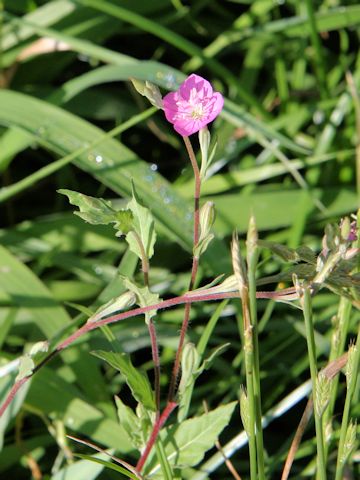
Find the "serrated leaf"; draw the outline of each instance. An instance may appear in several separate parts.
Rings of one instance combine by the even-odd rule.
[[[159,303],[160,301],[159,295],[151,292],[148,287],[139,287],[127,278],[123,278],[123,282],[126,288],[135,294],[137,298],[137,302],[139,306],[143,307],[148,306]],[[145,313],[145,320],[147,324],[152,317],[156,315],[157,311],[156,309],[149,311]]]
[[[117,210],[112,207],[111,201],[100,198],[93,197],[77,192],[65,189],[60,189],[58,192],[67,196],[71,204],[77,206],[80,211],[74,211],[75,214],[90,224],[97,225],[101,224],[103,225],[114,224],[114,228],[118,231],[117,235],[126,235],[132,228],[132,213],[128,210]]]
[[[141,421],[129,406],[125,405],[119,397],[115,396],[115,400],[117,408],[118,417],[121,425],[126,432],[132,445],[138,450],[140,450],[144,447],[145,441],[142,434],[141,425]]]
[[[156,238],[156,234],[154,226],[154,219],[149,209],[140,204],[134,187],[133,185],[132,194],[132,200],[128,203],[127,208],[132,212],[133,218],[132,230],[126,235],[126,239],[132,251],[141,259],[143,258],[143,254],[145,253],[146,258],[149,259],[153,256]],[[144,251],[140,248],[139,241],[141,242]]]
[[[19,381],[31,375],[35,366],[35,364],[30,355],[27,354],[21,357],[20,358],[19,367],[19,371],[17,376],[15,381]]]
[[[183,421],[179,426],[167,428],[162,440],[165,445],[165,452],[170,465],[183,466],[193,466],[198,464],[203,458],[206,451],[213,447],[220,433],[228,424],[234,409],[237,402],[232,402],[200,416]],[[152,461],[146,470],[149,476],[157,474],[161,467],[153,456]]]
[[[138,402],[143,404],[145,408],[154,411],[156,410],[154,395],[146,373],[137,368],[134,367],[128,354],[124,353],[118,353],[98,350],[91,352],[95,356],[104,360],[121,373],[125,378],[127,384],[131,390],[134,397]]]
[[[89,223],[96,225],[99,224],[108,224],[113,222],[116,212],[113,208],[110,201],[107,201],[101,198],[96,198],[78,192],[65,189],[61,189],[57,192],[68,197],[70,203],[78,207],[80,211],[73,212]]]

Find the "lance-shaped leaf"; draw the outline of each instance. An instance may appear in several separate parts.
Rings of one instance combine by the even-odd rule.
[[[146,374],[138,368],[134,367],[128,354],[124,353],[118,353],[100,350],[91,352],[95,356],[104,360],[123,375],[135,399],[147,409],[154,411],[156,409],[153,391],[152,391],[150,383]]]

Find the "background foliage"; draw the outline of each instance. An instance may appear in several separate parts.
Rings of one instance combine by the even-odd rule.
[[[304,244],[318,250],[325,224],[356,210],[360,191],[359,160],[355,160],[359,121],[345,72],[351,72],[356,87],[360,82],[358,49],[360,9],[357,1],[314,1],[158,0],[10,0],[1,2],[0,140],[1,207],[0,254],[0,391],[4,393],[17,374],[16,358],[34,342],[45,339],[55,340],[86,319],[79,311],[78,304],[93,308],[123,291],[119,275],[139,276],[136,259],[110,227],[89,225],[73,215],[65,197],[56,193],[57,188],[69,189],[113,200],[115,206],[127,205],[134,178],[138,195],[154,214],[158,236],[151,265],[151,285],[161,296],[181,294],[187,287],[191,258],[191,199],[194,191],[191,169],[181,142],[161,113],[145,112],[150,106],[131,88],[130,76],[156,83],[165,91],[175,88],[191,71],[205,76],[226,98],[225,109],[211,130],[218,138],[218,148],[209,178],[203,187],[204,198],[216,202],[216,237],[201,266],[201,282],[231,271],[229,240],[233,229],[245,233],[250,212],[254,212],[261,238],[294,247]],[[107,348],[107,341],[102,332],[96,330],[35,375],[27,392],[19,395],[12,410],[0,425],[1,440],[0,471],[4,478],[39,478],[66,479],[119,478],[119,474],[81,459],[68,469],[64,468],[76,446],[65,437],[65,432],[87,437],[125,457],[132,449],[117,418],[113,396],[121,391],[122,398],[130,397],[122,377],[88,352]],[[304,407],[308,389],[296,390],[310,378],[303,323],[299,310],[263,301],[259,311],[263,409],[267,413],[294,392],[296,406],[292,410],[290,399],[265,430],[268,477],[277,479],[292,436]],[[197,382],[190,412],[201,413],[204,398],[212,409],[237,398],[244,371],[237,323],[238,305],[225,304],[208,348],[229,342],[230,347]],[[153,373],[147,330],[142,318],[112,326],[122,352],[131,352],[134,363]],[[157,325],[161,346],[162,386],[168,383],[182,312],[180,307],[158,314]],[[338,298],[323,290],[315,299],[316,340],[322,366],[327,360]],[[299,450],[293,478],[303,478],[312,470],[315,445],[311,430]],[[216,305],[195,306],[189,338],[196,343]],[[282,268],[279,258],[264,251],[258,277],[274,275]],[[239,472],[247,472],[248,456],[243,440],[238,440],[234,463]],[[207,460],[215,471],[209,478],[230,478],[228,471],[211,451]],[[221,439],[224,444],[243,430],[237,411]],[[354,311],[343,338],[355,334],[359,315]],[[189,471],[186,478],[207,478]],[[105,134],[119,126],[120,134]]]

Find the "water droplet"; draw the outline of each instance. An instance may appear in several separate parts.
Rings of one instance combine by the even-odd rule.
[[[99,275],[103,273],[103,270],[101,266],[95,266],[94,268],[95,272]]]
[[[41,136],[43,136],[46,132],[47,128],[44,126],[40,126],[36,131],[36,135]]]
[[[4,266],[0,266],[0,272],[3,273],[10,273],[11,269],[9,266],[3,265]]]
[[[185,216],[185,220],[188,221],[192,220],[193,216],[194,215],[190,212],[187,212]]]
[[[154,176],[151,174],[147,175],[143,178],[148,182],[150,182],[154,181]]]
[[[314,124],[318,125],[322,123],[325,119],[324,111],[318,110],[314,112],[313,116],[313,120]]]
[[[164,199],[164,203],[166,204],[170,204],[172,202],[172,198],[168,196],[165,196]]]
[[[90,61],[90,57],[87,55],[81,53],[79,54],[78,55],[78,60],[79,60],[83,62],[89,63]]]
[[[158,165],[154,163],[152,165],[151,163],[150,169],[153,171],[157,171],[158,169]]]
[[[236,148],[236,141],[234,140],[230,140],[226,145],[225,149],[228,154],[233,154]]]
[[[103,162],[103,157],[100,155],[96,155],[95,158],[96,163],[101,164],[99,163]]]

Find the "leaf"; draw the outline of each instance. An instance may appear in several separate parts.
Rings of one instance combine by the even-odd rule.
[[[30,386],[31,380],[24,385],[23,385],[16,395],[11,404],[11,408],[8,408],[0,419],[0,451],[3,449],[5,432],[8,425],[16,416],[22,406]],[[14,375],[12,374],[0,378],[0,404],[2,405],[13,384],[14,380]]]
[[[128,354],[103,351],[98,350],[91,352],[95,356],[104,360],[121,373],[125,378],[127,384],[131,390],[134,397],[137,401],[143,404],[145,408],[154,411],[156,410],[154,395],[147,377],[146,374],[139,369],[134,367]]]
[[[85,398],[85,390],[73,384],[68,380],[60,377],[57,372],[47,367],[43,367],[32,377],[29,391],[26,398],[27,405],[34,411],[40,411],[45,415],[50,417],[55,416],[63,421],[66,428],[88,437],[104,446],[117,449],[123,453],[127,453],[133,449],[124,430],[119,424],[116,417],[108,417],[97,406],[98,400],[92,396]],[[87,356],[87,364],[81,369],[85,371],[90,369],[89,378],[84,374],[86,380],[94,382],[94,388],[102,390],[106,395],[106,385],[103,386],[96,380],[97,376],[89,360],[98,363],[96,359]],[[106,401],[102,401],[103,406]]]
[[[132,230],[126,235],[126,239],[132,251],[141,259],[143,259],[143,254],[145,253],[147,259],[150,259],[154,253],[154,246],[156,239],[156,233],[154,227],[154,219],[149,209],[141,205],[137,196],[135,189],[133,184],[132,189],[132,200],[128,203],[127,208],[132,212],[133,216]],[[144,251],[140,247],[138,239],[141,241]]]
[[[119,473],[121,473],[127,477],[132,479],[137,480],[138,477],[137,477],[133,474],[124,468],[114,463],[101,459],[99,455],[94,456],[82,454],[74,454],[74,456],[95,463],[102,465],[109,469],[116,471]],[[106,457],[105,455],[102,456]]]
[[[142,434],[141,421],[129,406],[125,405],[119,397],[115,396],[115,400],[119,419],[121,425],[127,433],[132,444],[137,450],[141,450],[146,444],[146,440]]]
[[[123,278],[123,282],[127,289],[134,293],[137,297],[138,303],[139,306],[144,307],[156,304],[160,302],[160,298],[159,295],[151,292],[148,287],[143,287],[141,288],[127,278]],[[156,309],[149,311],[145,313],[145,320],[147,324],[148,324],[152,317],[156,315],[157,311]]]
[[[217,356],[221,355],[227,350],[230,345],[230,343],[226,343],[215,348],[211,353],[203,362],[197,371],[195,372],[196,378],[205,370],[207,370],[211,367],[215,360]]]
[[[87,455],[75,455],[85,459],[83,460],[64,467],[51,477],[51,480],[95,480],[103,469],[105,463],[110,463],[103,459],[108,457],[104,454],[97,454],[93,456]],[[88,462],[88,459],[99,464],[96,466]]]
[[[299,260],[299,258],[295,250],[284,245],[269,241],[261,240],[259,240],[258,243],[259,246],[270,250],[281,258],[286,261],[295,262]]]
[[[168,461],[171,465],[182,466],[193,466],[198,464],[203,458],[206,451],[213,447],[220,433],[228,424],[233,411],[237,402],[232,402],[200,416],[183,421],[179,426],[166,429],[166,432],[162,441],[165,445],[165,450]],[[153,475],[158,472],[161,468],[159,464],[155,463],[155,457],[153,456],[153,460],[146,469],[149,476]]]
[[[316,256],[312,249],[304,245],[299,247],[296,250],[297,256],[298,254],[299,259],[307,263],[315,265],[316,263]]]
[[[113,208],[111,202],[106,200],[85,195],[81,193],[65,189],[60,189],[58,192],[67,196],[71,204],[79,207],[79,212],[75,211],[74,213],[87,222],[94,225],[104,224],[105,225],[113,223],[115,224],[114,228],[118,230],[119,235],[123,235],[128,233],[133,228],[132,223],[132,215],[130,211],[126,210],[117,210]]]

